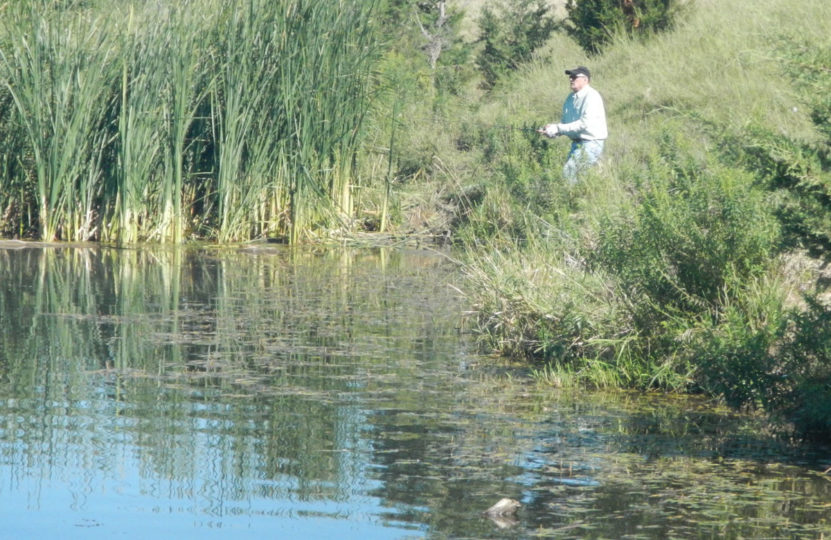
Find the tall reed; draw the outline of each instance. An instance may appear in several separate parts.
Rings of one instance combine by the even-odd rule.
[[[157,207],[159,194],[154,182],[160,179],[163,153],[160,128],[163,124],[163,110],[158,99],[162,92],[163,80],[157,76],[157,70],[166,61],[161,50],[163,28],[157,25],[144,25],[131,6],[127,15],[126,28],[120,29],[120,72],[119,91],[113,113],[118,130],[111,169],[114,204],[112,226],[105,231],[105,238],[124,244],[130,244],[146,238],[146,233],[142,228],[153,222],[153,216],[160,215]]]
[[[217,128],[216,175],[219,219],[217,237],[222,242],[245,238],[249,233],[264,234],[269,231],[268,205],[262,206],[269,196],[268,179],[271,175],[275,134],[272,127],[271,100],[275,99],[269,90],[274,87],[279,55],[275,34],[280,29],[279,14],[266,0],[249,0],[243,4],[227,8],[222,18],[226,20],[219,26],[217,41],[221,46],[217,81],[213,88],[211,111]]]
[[[32,170],[29,174],[35,178],[40,238],[46,240],[87,240],[95,235],[97,207],[105,146],[108,141],[102,124],[106,116],[107,89],[113,63],[106,44],[107,34],[100,18],[92,16],[61,18],[59,10],[49,1],[32,1],[8,6],[0,24],[0,32],[9,37],[0,53],[0,67],[5,85],[13,99],[19,124],[25,133],[28,149],[32,156]]]
[[[349,2],[345,0],[248,0],[232,3],[209,0],[167,1],[113,5],[107,2],[57,3],[41,0],[28,0],[5,6],[0,26],[0,109],[14,103],[14,118],[1,118],[4,186],[22,182],[14,212],[29,234],[45,239],[180,242],[195,235],[227,242],[280,233],[297,240],[316,227],[325,228],[348,220],[353,212],[351,186],[368,100],[375,47],[370,16],[374,2]],[[25,224],[23,209],[30,205],[38,231]]]
[[[163,113],[162,136],[164,167],[161,189],[162,216],[156,232],[160,241],[181,242],[184,237],[185,219],[183,202],[185,182],[190,164],[185,161],[195,139],[189,132],[196,122],[198,109],[207,94],[212,74],[206,72],[207,60],[200,41],[204,31],[200,10],[204,8],[198,0],[170,4],[163,9],[165,33],[162,37],[163,51],[161,71],[155,74],[166,82],[162,85],[160,99]]]
[[[26,220],[28,196],[27,192],[31,187],[22,173],[26,159],[26,142],[21,129],[17,128],[17,116],[15,112],[15,105],[5,84],[0,81],[0,235],[8,235],[15,236],[20,234],[21,229],[30,228],[32,224]]]
[[[342,0],[315,2],[302,0],[291,3],[286,11],[280,38],[281,58],[274,95],[279,96],[275,117],[280,123],[280,137],[277,152],[279,166],[278,182],[287,188],[292,240],[296,240],[300,232],[314,223],[348,212],[351,206],[348,172],[358,145],[361,124],[366,113],[369,70],[374,52],[369,18],[373,2],[356,4]]]
[[[361,128],[367,108],[370,74],[374,52],[370,20],[373,2],[357,4],[340,0],[317,1],[297,0],[282,2],[275,8],[273,1],[248,0],[241,5],[223,9],[215,41],[219,49],[217,75],[212,93],[211,116],[216,129],[216,197],[219,216],[216,235],[220,241],[232,241],[260,235],[286,233],[294,243],[313,227],[326,226],[353,214],[350,180],[355,157],[359,149]]]

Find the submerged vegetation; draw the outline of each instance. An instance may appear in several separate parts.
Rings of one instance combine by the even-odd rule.
[[[0,226],[3,236],[130,243],[206,239],[225,243],[280,236],[291,242],[371,230],[450,239],[462,249],[472,325],[488,348],[528,359],[541,382],[691,391],[720,397],[733,406],[762,409],[804,436],[827,439],[831,430],[831,320],[827,266],[831,255],[831,25],[824,0],[716,0],[628,2],[625,14],[607,2],[520,2],[511,11],[487,8],[467,17],[454,2],[316,0],[143,2],[30,0],[0,5]],[[606,103],[610,128],[604,163],[576,187],[563,183],[560,171],[568,149],[562,140],[542,140],[532,129],[556,118],[568,88],[562,70],[588,64]],[[581,32],[596,5],[623,22]]]

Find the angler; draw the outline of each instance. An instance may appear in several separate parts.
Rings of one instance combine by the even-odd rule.
[[[598,161],[602,154],[605,141],[608,135],[604,103],[600,93],[590,85],[591,76],[588,68],[581,66],[564,72],[569,77],[571,93],[564,102],[560,123],[550,123],[536,131],[552,138],[562,135],[571,139],[572,143],[568,158],[563,169],[563,175],[571,184],[576,183],[580,174]]]

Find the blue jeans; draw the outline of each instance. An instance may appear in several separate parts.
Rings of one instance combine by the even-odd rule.
[[[572,141],[571,149],[563,169],[563,174],[566,180],[572,184],[576,183],[581,173],[597,162],[601,156],[604,146],[604,140]]]

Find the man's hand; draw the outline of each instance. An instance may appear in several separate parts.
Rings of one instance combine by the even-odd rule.
[[[540,133],[545,135],[550,138],[553,138],[559,135],[558,125],[553,123],[552,124],[548,124],[541,128],[537,130]]]

